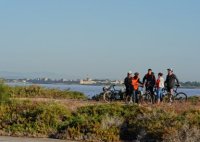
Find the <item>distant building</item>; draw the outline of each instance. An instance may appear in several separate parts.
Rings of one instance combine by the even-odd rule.
[[[115,85],[119,84],[121,85],[122,83],[123,85],[123,81],[117,80],[110,82],[113,84],[117,84]]]
[[[89,85],[96,84],[96,81],[94,81],[90,78],[85,79],[87,80],[80,80],[80,84],[83,85]]]
[[[110,82],[110,80],[104,80],[99,83],[105,84],[109,84]]]
[[[120,80],[119,83],[120,84],[124,84],[124,81]]]
[[[61,82],[66,82],[68,80],[63,78],[62,77]]]
[[[46,78],[43,78],[44,81],[48,81],[50,79]]]

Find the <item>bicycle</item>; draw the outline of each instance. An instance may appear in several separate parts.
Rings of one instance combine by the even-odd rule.
[[[112,85],[108,87],[103,87],[103,100],[108,103],[112,102],[110,101],[120,100],[124,100],[125,98],[125,93],[124,89],[119,90],[115,89],[115,86],[117,85]]]
[[[150,91],[148,90],[144,92],[146,93],[143,93],[143,86],[140,86],[139,90],[137,91],[136,91],[138,98],[137,96],[138,100],[138,103],[141,104],[153,104],[155,100],[155,94],[152,96]],[[135,99],[137,98],[133,98],[135,97],[131,95],[133,94],[126,96],[125,99],[125,103],[135,102],[136,100]],[[132,97],[132,101],[131,99]]]
[[[143,94],[143,91],[139,91],[139,103],[141,103],[144,104],[142,103],[149,104],[153,104],[155,101],[155,93],[152,95],[150,90],[145,91]],[[142,89],[144,90],[143,86]]]
[[[169,92],[168,93],[166,88],[163,89],[163,94],[162,101],[165,102],[170,102],[170,95],[171,97],[172,102],[182,102],[180,103],[185,102],[187,102],[187,98],[188,98],[187,94],[183,92],[178,92],[178,88],[181,86],[176,85],[176,86],[173,91],[174,92],[172,96]]]

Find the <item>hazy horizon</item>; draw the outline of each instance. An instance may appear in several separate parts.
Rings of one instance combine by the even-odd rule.
[[[52,73],[56,76],[71,79],[84,78],[88,75],[92,78],[100,78],[123,79],[129,70],[141,73],[141,79],[146,72],[148,68],[152,68],[155,73],[162,72],[166,75],[168,67],[173,68],[175,73],[181,81],[200,81],[200,62],[200,38],[200,8],[200,1],[195,0],[187,1],[188,0],[176,1],[171,0],[165,1],[153,0],[135,1],[129,0],[125,1],[113,0],[108,1],[86,0],[67,1],[63,0],[58,1],[52,0],[33,1],[19,0],[2,0],[0,3],[0,47],[1,51],[0,62],[0,71],[25,74],[28,73]]]
[[[88,74],[83,76],[77,77],[70,77],[67,75],[63,74],[59,74],[51,72],[14,72],[4,71],[0,71],[0,78],[9,79],[32,79],[43,78],[47,78],[55,80],[60,79],[72,80],[76,80],[85,79],[89,77],[89,78],[94,79],[101,79],[118,80],[124,80],[126,76],[125,74],[123,77],[114,78],[110,77],[96,77],[88,75]],[[179,80],[182,82],[189,82],[187,81],[196,82],[194,81],[200,82],[197,80]],[[143,78],[145,74],[140,74],[140,80],[142,81]],[[164,74],[164,80],[166,77],[167,73]],[[157,76],[156,77],[157,79]]]

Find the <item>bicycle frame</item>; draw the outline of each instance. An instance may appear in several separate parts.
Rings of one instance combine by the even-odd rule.
[[[178,88],[180,87],[176,86],[173,90],[173,94],[171,95],[176,96],[174,95],[178,94]],[[169,94],[171,92],[168,92],[166,88],[163,88],[163,94],[164,96]]]
[[[107,88],[103,88],[104,93],[110,92],[110,99],[113,100],[119,100],[123,99],[121,95],[124,93],[122,90],[118,90],[114,87],[117,85],[112,85]]]

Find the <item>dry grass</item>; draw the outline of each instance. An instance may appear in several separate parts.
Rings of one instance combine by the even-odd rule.
[[[186,103],[174,103],[170,106],[167,102],[159,105],[154,104],[152,105],[128,105],[123,102],[112,103],[108,105],[104,102],[89,100],[63,99],[41,98],[14,98],[17,100],[28,100],[34,104],[41,103],[55,104],[59,104],[65,107],[70,111],[70,117],[63,117],[66,119],[65,122],[60,123],[57,133],[54,136],[57,138],[65,139],[82,140],[86,140],[91,141],[95,140],[110,141],[119,141],[120,139],[125,140],[130,137],[131,140],[139,139],[142,140],[146,140],[149,138],[167,141],[183,141],[187,142],[192,141],[200,141],[199,120],[200,101],[194,102],[190,101]],[[44,109],[48,109],[48,107]]]
[[[90,100],[84,100],[68,99],[59,99],[43,98],[15,98],[18,100],[28,100],[36,102],[53,102],[57,103],[62,104],[68,108],[68,109],[72,111],[76,111],[77,109],[78,108],[86,106],[95,105],[105,104],[103,103],[105,102],[98,102]]]
[[[179,114],[180,113],[185,112],[185,111],[193,109],[194,110],[199,110],[200,108],[200,101],[199,103],[194,105],[194,104],[190,102],[186,102],[184,103],[174,103],[171,105],[170,105],[167,103],[161,104],[160,106],[156,106],[156,105],[153,107],[161,108],[165,110],[166,111],[173,111]]]
[[[181,130],[178,131],[173,135],[168,136],[168,138],[162,141],[167,142],[199,142],[200,140],[200,130],[196,127],[191,128],[187,125],[184,125]]]
[[[70,110],[72,111],[76,111],[77,109],[78,108],[86,106],[97,105],[106,104],[106,103],[102,101],[86,100],[67,99],[60,99],[42,98],[17,98],[15,99],[24,100],[29,100],[39,102],[55,102],[63,104]],[[170,111],[171,112],[181,113],[191,109],[195,110],[199,110],[200,108],[200,101],[196,103],[195,104],[189,101],[188,102],[180,103],[174,103],[170,105],[171,104],[166,103],[162,103],[159,105],[153,104],[155,105],[150,105],[144,104],[146,105],[139,105],[141,106],[150,109],[159,108],[157,109],[162,109],[168,112]],[[126,105],[124,102],[118,102],[119,104]]]

